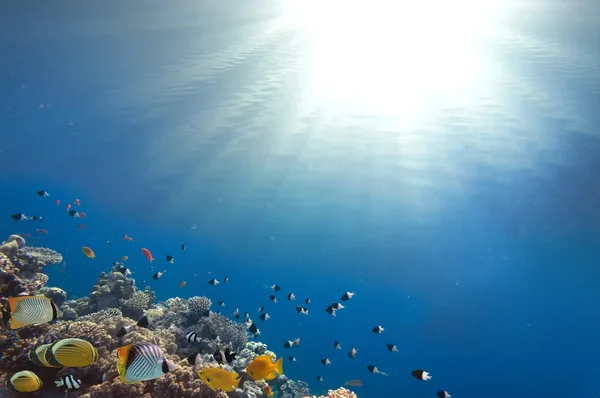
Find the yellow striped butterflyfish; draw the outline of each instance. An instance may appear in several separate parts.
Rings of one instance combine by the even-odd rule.
[[[68,338],[57,341],[46,349],[44,360],[51,366],[78,367],[82,367],[90,365],[94,363],[99,359],[98,352],[92,344],[85,340],[77,338]]]
[[[36,391],[42,387],[43,383],[41,379],[34,373],[30,371],[24,370],[16,373],[9,378],[5,383],[6,388],[11,391],[18,392],[32,392]]]

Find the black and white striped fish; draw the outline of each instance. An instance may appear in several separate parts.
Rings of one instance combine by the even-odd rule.
[[[62,312],[52,300],[44,296],[20,296],[18,297],[10,297],[8,300],[10,307],[10,317],[11,321],[10,325],[11,329],[17,329],[29,325],[47,323],[62,316]]]
[[[165,355],[156,344],[143,344],[132,344],[122,347],[117,350],[117,370],[121,381],[129,384],[141,381],[152,380],[157,378],[179,367],[167,359]]]
[[[185,336],[187,341],[191,344],[199,342],[200,339],[197,333],[192,331],[190,332],[188,332]]]
[[[65,387],[67,391],[71,391],[78,390],[81,386],[81,380],[76,378],[74,375],[70,373],[66,375],[55,381],[56,386],[59,387]]]
[[[231,364],[236,358],[237,354],[233,352],[228,348],[224,349],[226,350],[217,350],[213,355],[214,359],[220,364],[226,364],[224,363]]]

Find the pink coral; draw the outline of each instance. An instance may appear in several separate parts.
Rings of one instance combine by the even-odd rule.
[[[329,390],[327,395],[318,397],[314,396],[308,397],[303,397],[306,398],[358,398],[356,394],[353,392],[349,390],[342,387],[336,390]]]

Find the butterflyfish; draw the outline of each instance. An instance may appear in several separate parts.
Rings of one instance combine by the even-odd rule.
[[[40,345],[40,346],[30,350],[28,354],[28,359],[38,366],[51,367],[62,367],[61,365],[55,366],[48,363],[45,358],[46,350],[53,344],[51,343],[47,344]]]
[[[254,380],[262,380],[260,379],[271,380],[276,378],[276,374],[283,375],[283,370],[282,366],[283,362],[283,358],[279,358],[274,364],[273,359],[270,355],[263,355],[255,358],[248,366],[246,370],[247,374]]]
[[[411,374],[413,377],[419,380],[429,381],[432,377],[430,374],[422,369],[418,369],[413,371],[412,370]]]
[[[198,375],[203,382],[211,388],[211,390],[215,391],[219,389],[225,392],[232,392],[234,387],[239,389],[239,385],[241,378],[236,372],[230,372],[220,368],[208,368],[202,370],[198,372]]]
[[[11,329],[17,329],[29,325],[47,323],[62,316],[62,312],[52,300],[44,296],[21,296],[19,297],[10,297],[8,300],[11,310],[10,315],[11,321],[10,325]]]
[[[121,347],[117,350],[117,369],[120,379],[125,383],[130,384],[142,381],[153,380],[179,367],[167,359],[161,348],[154,344],[143,343],[141,344],[132,344]]]
[[[92,344],[85,340],[77,338],[67,338],[56,342],[46,349],[45,356],[46,362],[53,366],[74,367],[83,367],[88,366],[96,362],[99,358],[98,352]]]
[[[6,388],[11,391],[18,392],[23,392],[23,393],[36,391],[42,387],[43,383],[41,379],[34,373],[30,371],[25,370],[16,373],[9,378],[5,383]]]

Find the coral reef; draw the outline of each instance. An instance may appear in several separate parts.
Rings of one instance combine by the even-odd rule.
[[[19,250],[25,246],[26,242],[24,238],[18,235],[10,235],[9,238],[0,245],[0,253],[1,253],[10,258],[14,258],[18,254]]]
[[[358,398],[356,394],[353,392],[349,390],[342,387],[336,390],[329,390],[327,395],[317,397],[315,396],[306,396],[303,398]]]
[[[66,301],[65,290],[55,287],[46,287],[47,276],[43,272],[43,266],[63,259],[58,253],[42,248],[27,248],[24,241],[13,235],[5,244],[12,259],[0,252],[0,305],[7,306],[6,298],[24,294],[43,294],[62,306],[63,318],[52,323],[26,326],[15,331],[0,326],[0,383],[17,370],[32,370],[45,382],[39,393],[43,396],[61,395],[65,392],[54,385],[54,380],[70,372],[76,375],[82,382],[81,390],[68,392],[68,397],[86,397],[185,398],[189,397],[210,398],[260,398],[264,396],[265,383],[252,381],[245,372],[246,366],[259,354],[272,354],[263,343],[248,342],[245,325],[210,311],[212,301],[205,297],[193,297],[187,300],[176,297],[154,306],[155,296],[149,287],[138,291],[134,282],[115,267],[108,273],[101,273],[89,297]],[[116,350],[129,343],[157,343],[168,359],[180,365],[177,369],[154,380],[125,385],[118,377],[116,369]],[[28,359],[28,352],[40,345],[50,343],[65,338],[82,338],[92,343],[98,351],[99,360],[91,365],[79,368],[55,368],[38,366]],[[220,391],[213,391],[200,380],[195,372],[207,366],[212,367],[218,366],[239,373],[242,378],[240,388],[228,394]],[[310,394],[305,383],[288,380],[286,376],[280,376],[270,384],[282,398],[297,398]],[[231,365],[218,365],[212,355],[216,349],[228,345],[239,355]],[[193,352],[201,353],[200,365],[191,366],[185,358]],[[189,344],[184,336],[187,331],[195,331],[200,339],[198,344]],[[145,313],[150,319],[149,329],[136,326],[136,322]],[[132,327],[121,339],[115,335],[124,324]],[[1,396],[18,396],[8,391],[2,391]]]

